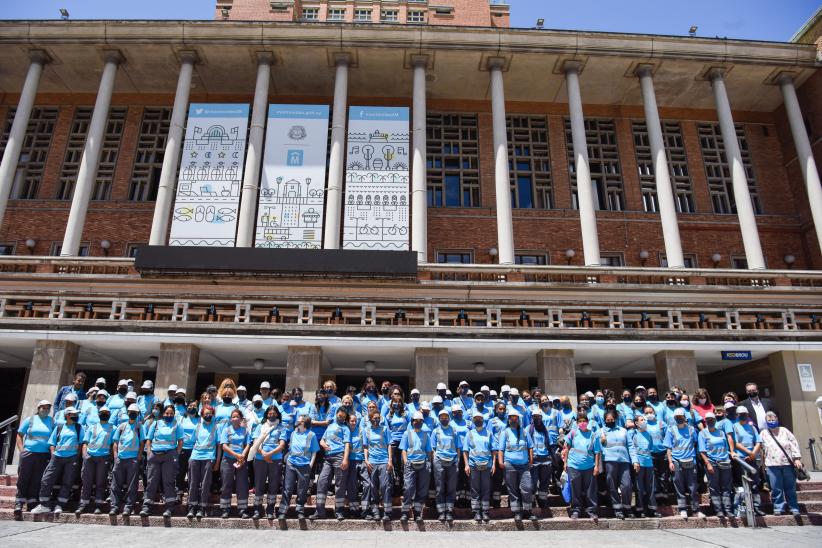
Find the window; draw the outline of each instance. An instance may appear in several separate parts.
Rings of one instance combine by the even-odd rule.
[[[429,207],[480,207],[480,200],[478,141],[478,123],[476,114],[460,114],[428,113],[427,118],[427,201]]]
[[[606,266],[619,267],[624,266],[624,259],[622,253],[600,253],[600,266]]]
[[[62,242],[53,242],[51,248],[50,256],[60,256],[61,251],[62,247]],[[84,257],[89,256],[89,243],[81,243],[79,247],[77,256]]]
[[[697,268],[696,256],[692,254],[686,254],[683,256],[684,268]],[[660,257],[660,263],[661,267],[666,268],[668,267],[668,263],[666,255],[667,254],[661,253],[659,257]]]
[[[588,118],[584,121],[594,204],[595,209],[618,211],[624,210],[624,201],[623,188],[614,121],[609,119],[602,119]],[[567,153],[571,183],[573,208],[578,208],[576,169],[570,119],[565,119]]]
[[[425,23],[425,12],[418,10],[409,10],[407,13],[407,23]]]
[[[372,9],[354,9],[354,20],[360,22],[370,22],[372,18],[371,13],[372,15]]]
[[[123,129],[127,113],[127,107],[112,107],[109,111],[95,183],[91,196],[91,200],[106,200],[110,199],[113,177]],[[92,115],[93,109],[89,107],[79,107],[76,111],[70,132],[56,198],[60,200],[68,200],[72,199]]]
[[[731,259],[731,268],[736,269],[748,269],[748,263],[746,257],[742,256],[732,256]]]
[[[703,123],[698,125],[698,131],[704,164],[714,213],[721,214],[731,214],[737,212],[733,190],[732,179],[719,124],[715,123]],[[736,124],[736,133],[754,212],[758,214],[762,214],[762,205],[759,197],[750,154],[743,125]]]
[[[134,163],[128,198],[131,201],[152,201],[156,199],[157,191],[159,184],[166,142],[170,126],[171,108],[144,108]]]
[[[662,122],[662,135],[666,153],[676,210],[680,213],[690,213],[695,211],[694,201],[688,169],[686,152],[679,122]],[[642,194],[644,212],[659,212],[659,206],[656,191],[656,183],[654,165],[646,123],[642,121],[634,121],[632,125],[636,155]]]
[[[138,249],[142,246],[149,245],[146,243],[133,243],[131,244],[127,244],[126,249],[126,256],[132,258],[136,256]]]
[[[509,173],[511,186],[511,202],[513,208],[525,208],[548,209],[553,207],[552,183],[550,169],[547,121],[545,117],[533,116],[508,116],[507,120]]]
[[[17,169],[13,178],[10,199],[36,199],[39,187],[58,115],[58,109],[51,107],[34,107],[31,112],[25,136],[21,146]],[[10,107],[0,145],[0,158],[4,151],[8,141],[16,109]]]
[[[528,265],[547,265],[548,263],[547,254],[535,254],[515,253],[515,264]]]
[[[327,20],[330,21],[345,21],[345,8],[329,8]]]
[[[308,21],[315,21],[319,20],[319,8],[314,7],[312,8],[302,8],[302,19]]]
[[[473,264],[472,256],[472,252],[468,251],[446,251],[437,253],[437,263],[462,264]]]
[[[381,21],[386,22],[397,22],[399,19],[399,14],[398,10],[381,10]]]
[[[14,243],[0,243],[0,255],[4,256],[15,255],[15,247],[16,247]]]

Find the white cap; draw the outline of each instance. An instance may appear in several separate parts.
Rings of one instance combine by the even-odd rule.
[[[111,411],[108,407],[104,406],[98,410],[98,414],[103,412],[104,411],[110,412],[109,413],[110,415]]]
[[[415,388],[411,390],[410,394],[413,395],[415,394],[418,395],[420,394],[420,391],[417,389]]]
[[[417,411],[412,416],[412,420],[424,420],[424,418],[421,412]]]
[[[510,388],[509,393],[509,395],[513,396],[515,395],[519,395],[519,392],[517,388],[515,386],[514,388]]]
[[[587,391],[586,393],[585,391],[585,395],[589,397],[589,398],[593,398],[595,395],[591,391]]]
[[[167,390],[168,392],[172,392],[172,391],[176,392],[177,388],[178,388],[176,384],[170,384]]]
[[[503,392],[509,392],[511,388],[509,387],[511,386],[507,385],[508,384],[502,386],[500,391]]]
[[[270,383],[267,381],[263,381],[260,385],[261,390],[263,388],[270,389],[271,387]]]
[[[544,416],[541,410],[537,409],[531,413],[531,417],[539,417],[542,419]]]
[[[176,390],[175,394],[181,394],[185,395],[186,394],[186,390],[184,387],[180,387]]]
[[[448,415],[450,414],[448,410],[445,407],[438,412],[438,416],[444,415]]]
[[[469,383],[467,381],[463,380],[459,382],[458,387],[460,387],[464,385],[469,385]]]
[[[431,404],[428,401],[424,401],[420,403],[420,409],[429,410],[430,412],[431,408]]]
[[[512,407],[508,412],[508,417],[513,416],[522,417],[522,415],[520,411],[514,407]]]
[[[484,417],[483,413],[478,410],[475,409],[472,414],[470,418],[481,417],[484,419]]]
[[[496,391],[494,390],[490,390],[489,393],[489,397],[492,396],[496,396],[498,395]]]
[[[724,409],[732,409],[736,408],[738,409],[735,403],[731,402],[726,402],[724,405]]]
[[[473,396],[473,391],[469,389],[466,394],[469,396]]]
[[[64,413],[66,415],[75,414],[75,415],[79,413],[78,409],[73,406],[70,406],[65,408]]]
[[[132,379],[126,379],[127,384],[130,385],[134,385],[134,380]]]
[[[95,382],[95,384],[100,383],[106,384],[106,379],[102,377],[99,377]]]
[[[247,388],[243,385],[241,385],[237,387],[237,392],[242,391],[247,392]]]
[[[98,396],[103,395],[107,397],[111,396],[110,395],[106,390],[102,389],[98,390],[96,395]]]
[[[453,413],[457,413],[458,411],[461,415],[463,412],[463,408],[457,405],[453,406],[452,405],[451,412]]]
[[[77,395],[72,392],[68,392],[64,398],[65,400],[69,400],[76,401],[77,399]]]
[[[646,387],[642,385],[637,385],[635,389],[635,391],[638,390],[646,390]]]
[[[452,393],[450,389],[446,389],[446,395],[448,396],[452,396]]]
[[[685,416],[686,414],[684,409],[682,408],[678,408],[673,412],[674,416]]]
[[[447,387],[445,383],[438,383],[436,389],[437,390],[447,390]]]
[[[437,403],[443,403],[443,400],[441,396],[437,395],[436,395],[432,398],[431,402],[432,404]]]
[[[140,409],[138,405],[136,404],[130,404],[127,409],[128,413],[129,412],[133,411],[140,412]]]
[[[38,404],[37,403],[37,407],[45,406],[49,406],[53,405],[47,400],[40,400]]]
[[[749,410],[744,406],[738,406],[736,409],[737,414],[742,413],[749,413]]]
[[[153,389],[154,386],[152,381],[151,380],[148,380],[144,381],[141,388],[146,389]]]
[[[706,419],[711,418],[716,418],[716,415],[712,412],[707,412],[704,418]]]
[[[125,379],[120,379],[118,382],[117,386],[126,386],[128,385],[128,381]]]
[[[483,385],[480,390],[483,392],[488,392],[490,390],[488,386],[487,385]]]
[[[128,399],[132,399],[136,401],[137,397],[137,394],[134,392],[128,392],[125,397],[128,401]]]
[[[95,385],[94,385],[87,390],[87,395],[89,395],[93,393],[95,393],[99,390],[101,390]]]
[[[253,396],[252,401],[252,402],[259,401],[264,401],[261,395],[257,394]]]

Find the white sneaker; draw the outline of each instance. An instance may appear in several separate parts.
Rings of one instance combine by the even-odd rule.
[[[705,519],[706,517],[706,516],[703,512],[699,511],[700,512],[697,512],[695,517],[699,518],[700,519]]]
[[[687,511],[683,510],[679,512],[680,517],[687,520],[688,518],[688,516]]]
[[[61,508],[60,504],[56,504],[53,511],[56,516],[60,516],[58,515],[62,513],[62,506]]]
[[[48,507],[42,504],[38,504],[31,512],[32,515],[45,514],[52,512],[51,511]]]

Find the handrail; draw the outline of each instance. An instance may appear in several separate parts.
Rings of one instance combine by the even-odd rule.
[[[0,475],[4,475],[5,471],[10,443],[11,431],[10,426],[20,418],[17,414],[0,422],[0,434],[2,437],[2,449],[0,449]]]
[[[738,456],[733,456],[734,461],[741,467],[743,472],[742,477],[743,491],[746,525],[752,528],[757,528],[756,516],[754,510],[754,503],[753,494],[751,486],[752,480],[752,476],[756,474],[756,468],[755,468]]]
[[[11,424],[12,424],[19,419],[19,415],[14,415],[0,422],[0,429],[2,429]]]

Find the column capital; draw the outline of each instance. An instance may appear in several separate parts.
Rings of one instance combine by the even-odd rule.
[[[431,56],[426,54],[412,54],[409,58],[411,68],[416,68],[421,66],[427,69],[431,66],[432,60]]]
[[[270,66],[276,64],[277,60],[276,56],[273,52],[269,51],[256,51],[255,54],[256,61],[258,65],[262,65],[266,64]]]
[[[488,71],[497,69],[503,71],[507,71],[509,64],[510,60],[505,57],[499,56],[494,56],[486,58],[486,67]]]
[[[183,63],[198,64],[202,63],[202,60],[199,54],[196,50],[181,50],[176,53],[180,63],[183,64]]]
[[[562,63],[561,67],[561,71],[566,74],[572,72],[579,74],[584,70],[585,64],[583,61],[577,60],[567,60]]]
[[[648,63],[641,63],[636,66],[634,71],[634,75],[638,77],[649,76],[653,76],[659,65]]]
[[[113,63],[119,65],[125,63],[126,59],[122,53],[119,49],[107,49],[102,51],[102,57],[105,63]]]
[[[701,79],[709,82],[713,82],[719,79],[723,80],[732,69],[732,66],[714,66],[710,65],[704,67],[697,79]]]
[[[53,58],[49,55],[47,51],[42,49],[30,49],[28,53],[29,53],[29,58],[32,63],[38,63],[44,65],[49,63],[53,61]]]
[[[350,68],[355,67],[357,63],[354,54],[347,52],[332,52],[329,56],[329,61],[331,66],[335,67],[342,66],[346,66]]]

